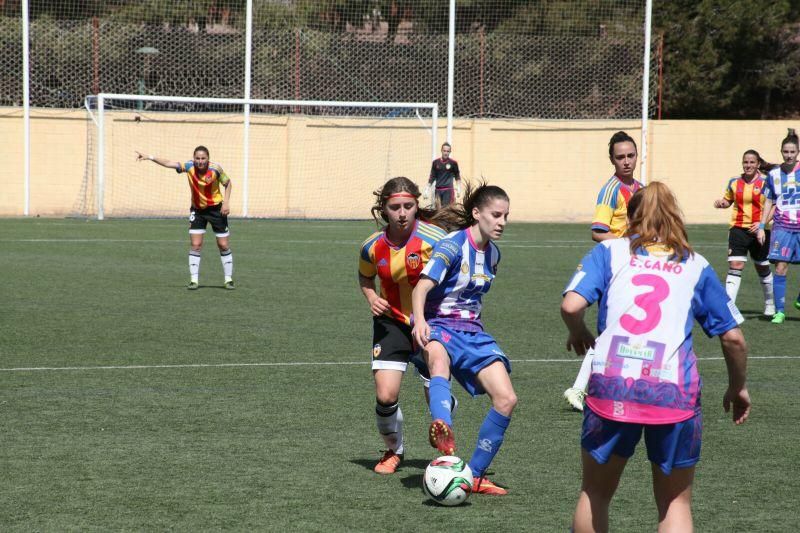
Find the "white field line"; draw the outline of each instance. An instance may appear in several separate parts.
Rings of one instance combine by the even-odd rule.
[[[272,367],[328,366],[337,366],[368,365],[371,361],[343,361],[339,362],[331,361],[313,362],[308,361],[304,362],[276,362],[254,363],[208,363],[161,365],[123,365],[89,366],[51,367],[30,367],[0,368],[0,372],[66,371],[128,370],[171,369],[214,368]],[[569,363],[576,364],[583,360],[579,357],[572,358],[522,359],[511,359],[511,363]],[[800,355],[775,355],[773,356],[749,356],[747,360],[800,360]],[[724,360],[724,357],[701,357],[698,361],[709,361]]]

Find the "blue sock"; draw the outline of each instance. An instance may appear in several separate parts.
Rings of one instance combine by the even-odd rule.
[[[450,381],[445,378],[438,376],[433,376],[430,381],[429,393],[430,401],[430,411],[433,420],[440,419],[452,427],[451,406],[451,390]]]
[[[774,294],[776,309],[777,312],[784,312],[785,308],[786,282],[786,275],[780,275],[774,272],[773,282]]]
[[[470,467],[474,477],[481,477],[485,472],[491,462],[502,444],[504,439],[504,434],[510,423],[511,418],[503,415],[491,408],[487,414],[479,431],[476,447],[474,452],[469,462]]]

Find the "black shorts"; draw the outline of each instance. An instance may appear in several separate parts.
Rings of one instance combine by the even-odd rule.
[[[739,261],[746,262],[748,253],[755,263],[761,265],[765,265],[769,263],[767,259],[769,250],[770,234],[769,230],[766,230],[766,236],[764,244],[760,245],[757,240],[755,234],[749,232],[746,228],[732,227],[729,231],[729,238],[728,261]]]
[[[435,190],[435,194],[439,201],[441,206],[448,206],[454,201],[455,195],[454,187],[442,188],[437,187]]]
[[[190,225],[190,234],[205,234],[207,224],[211,224],[212,229],[217,237],[226,237],[230,235],[228,224],[227,216],[221,213],[221,204],[201,209],[191,208],[189,217]]]
[[[405,371],[409,362],[416,351],[411,333],[411,327],[386,316],[373,317],[373,336],[372,369],[391,369]]]

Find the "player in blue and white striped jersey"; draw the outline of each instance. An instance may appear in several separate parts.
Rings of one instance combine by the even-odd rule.
[[[486,470],[502,444],[517,398],[510,379],[511,363],[493,337],[484,331],[481,320],[482,296],[488,292],[495,277],[500,256],[498,248],[492,241],[500,238],[506,225],[509,211],[509,197],[500,187],[482,184],[475,189],[468,186],[463,204],[449,206],[459,229],[438,242],[412,294],[413,322],[412,336],[423,348],[423,354],[430,372],[430,410],[433,421],[429,429],[430,444],[446,455],[454,455],[455,446],[450,405],[451,392],[450,381],[451,374],[472,396],[487,393],[493,402],[479,432],[475,450],[469,462],[474,477],[473,492],[503,496],[507,491],[484,477]]]

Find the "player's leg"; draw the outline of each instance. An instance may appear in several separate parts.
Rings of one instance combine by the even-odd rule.
[[[233,257],[229,242],[230,231],[228,225],[227,216],[221,214],[219,205],[213,211],[210,219],[216,238],[224,275],[224,286],[227,290],[236,288],[233,281]]]
[[[424,348],[423,355],[431,376],[429,391],[430,399],[429,405],[431,414],[433,420],[429,428],[429,440],[431,445],[446,455],[452,455],[455,451],[455,440],[452,428],[452,405],[451,400],[452,396],[450,382],[450,358],[443,344],[437,340],[431,340]]]
[[[375,407],[376,425],[386,447],[385,453],[374,469],[378,474],[393,474],[401,462],[404,451],[403,414],[399,404],[399,398],[402,379],[412,352],[413,342],[409,327],[385,316],[373,318],[373,336],[372,367],[376,393],[376,403]]]
[[[773,284],[776,312],[771,323],[779,324],[784,323],[785,317],[786,277],[791,256],[784,252],[789,252],[789,245],[792,237],[789,231],[774,227],[773,228],[770,239],[770,252],[767,258],[775,264],[773,279]]]
[[[608,531],[608,520],[609,506],[627,461],[633,454],[642,434],[642,426],[602,418],[588,407],[584,411],[584,418],[581,437],[583,478],[581,491],[574,515],[573,528],[575,532],[592,531]]]
[[[593,352],[591,351],[586,354],[583,360],[578,374],[572,387],[564,391],[563,395],[566,400],[575,411],[582,412],[589,380],[591,375],[593,356]]]
[[[423,384],[423,392],[426,405],[430,406],[430,375],[427,366],[422,358],[421,352],[417,352],[411,359],[410,362],[414,365],[416,373],[422,382]],[[459,403],[452,391],[452,386],[451,389],[451,417],[453,419],[458,408]]]
[[[741,283],[743,266],[747,260],[747,252],[752,240],[756,240],[742,228],[732,227],[729,231],[728,261],[729,267],[726,278],[725,286],[726,292],[731,300],[735,303]]]
[[[189,216],[190,226],[189,232],[190,236],[190,248],[188,261],[190,274],[190,282],[187,288],[191,290],[196,290],[199,286],[199,276],[202,246],[207,222],[202,213],[192,208]]]
[[[496,360],[479,371],[476,377],[479,384],[489,396],[492,402],[492,406],[486,416],[479,430],[475,450],[469,462],[474,477],[473,492],[496,495],[502,495],[507,494],[507,490],[484,478],[486,471],[502,445],[505,433],[510,423],[512,414],[517,402],[517,397],[511,382],[506,366],[502,361]]]
[[[659,516],[658,532],[663,533],[671,532],[682,533],[691,533],[693,529],[693,523],[691,507],[692,491],[692,484],[694,477],[695,467],[673,469],[670,475],[666,475],[657,464],[651,464],[653,475],[653,489]]]
[[[609,528],[609,507],[628,459],[617,455],[611,455],[605,464],[599,463],[586,449],[582,449],[582,484],[578,502],[575,510],[572,528],[574,533],[593,532],[607,532]]]
[[[760,244],[754,239],[750,249],[750,254],[753,260],[754,266],[758,275],[764,298],[764,315],[772,317],[775,313],[774,292],[773,283],[774,279],[770,268],[770,264],[768,259],[770,235],[770,231],[766,229],[765,242]]]

